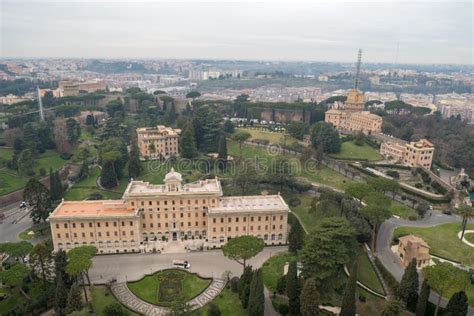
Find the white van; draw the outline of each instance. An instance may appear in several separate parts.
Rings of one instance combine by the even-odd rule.
[[[190,269],[191,266],[189,262],[185,260],[180,260],[177,259],[173,260],[173,266],[177,268],[188,269]]]

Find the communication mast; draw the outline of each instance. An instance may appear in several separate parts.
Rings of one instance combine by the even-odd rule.
[[[45,120],[44,115],[43,107],[41,97],[39,86],[37,86],[37,92],[38,100],[39,112],[41,121],[43,121]]]
[[[360,73],[361,63],[362,51],[360,48],[358,51],[358,58],[356,66],[356,71],[355,78],[354,89],[358,89],[358,88],[360,81]]]

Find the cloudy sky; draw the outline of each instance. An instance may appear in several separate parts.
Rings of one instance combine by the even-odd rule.
[[[444,63],[473,64],[473,6],[471,1],[366,1],[312,1],[308,2],[282,1],[205,2],[111,1],[46,1],[0,0],[0,56],[4,57],[169,58],[239,59],[262,60],[354,61],[358,47],[363,49],[365,62]]]

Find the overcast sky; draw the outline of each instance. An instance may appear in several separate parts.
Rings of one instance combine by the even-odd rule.
[[[354,61],[358,47],[364,49],[364,62],[437,63],[473,64],[473,11],[472,2],[440,1],[360,1],[262,2],[168,2],[144,1],[134,2],[86,0],[81,2],[47,1],[0,0],[0,56],[5,57],[161,58],[178,58],[337,61]]]

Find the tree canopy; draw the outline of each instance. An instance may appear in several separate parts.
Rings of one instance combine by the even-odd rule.
[[[222,248],[223,254],[227,257],[237,262],[245,267],[246,265],[246,261],[253,257],[263,250],[264,246],[264,241],[260,238],[253,236],[247,235],[249,236],[242,236],[233,238],[226,243]]]

